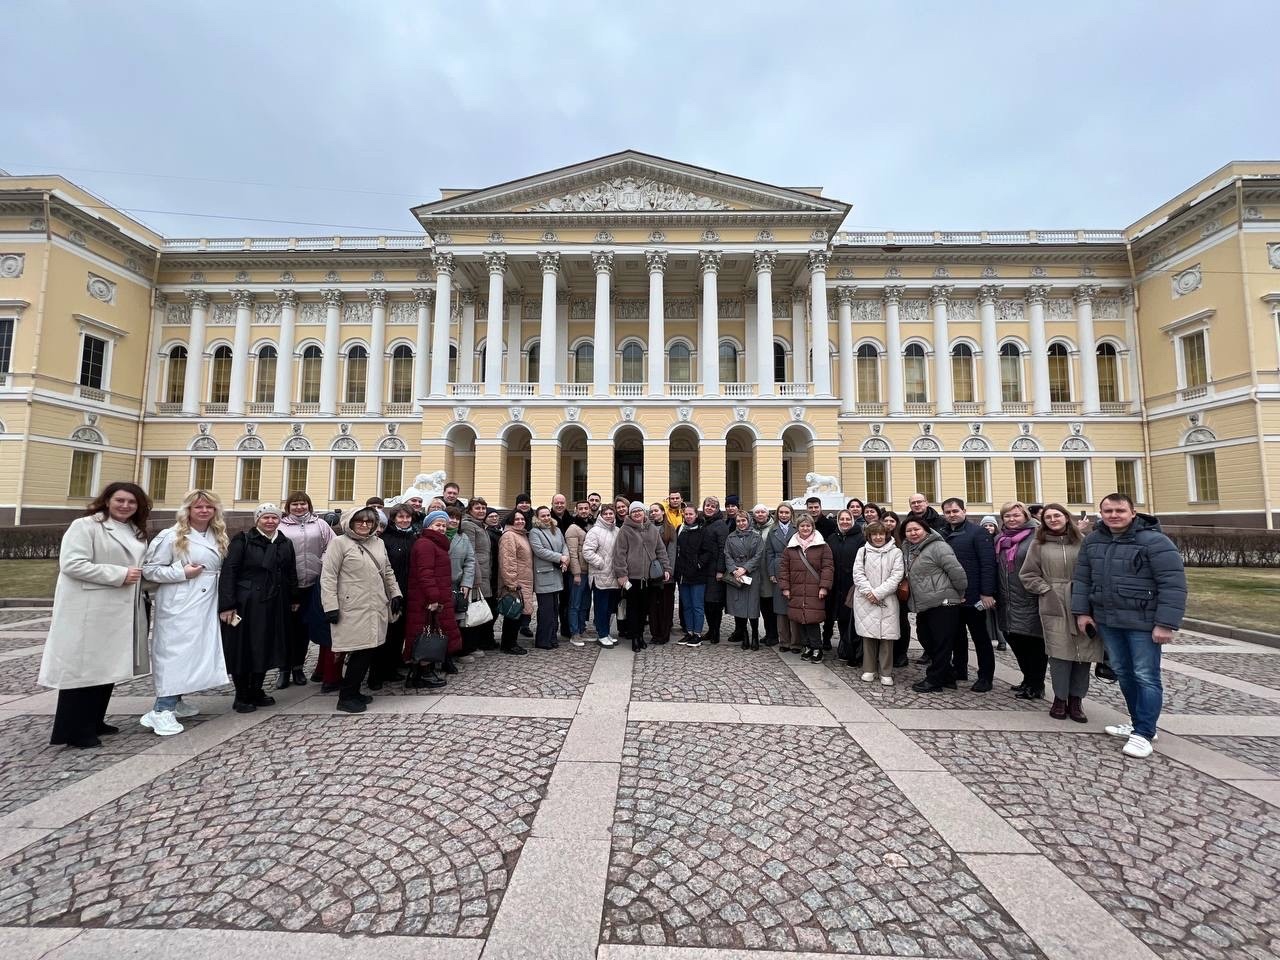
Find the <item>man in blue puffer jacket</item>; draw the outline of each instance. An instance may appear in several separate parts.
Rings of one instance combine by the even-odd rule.
[[[972,637],[977,659],[976,683],[970,688],[975,692],[990,692],[996,664],[990,636],[987,631],[988,611],[994,608],[997,582],[996,563],[993,540],[976,524],[967,520],[965,500],[951,496],[941,504],[946,522],[942,535],[956,555],[968,578],[968,584],[961,613],[961,621]],[[952,653],[952,667],[957,679],[968,679],[968,639],[963,628],[954,638]]]
[[[1188,588],[1181,554],[1171,540],[1160,531],[1157,518],[1137,513],[1131,497],[1116,492],[1102,499],[1100,506],[1102,524],[1084,540],[1075,568],[1072,587],[1072,607],[1080,632],[1099,631],[1130,713],[1131,723],[1106,726],[1106,733],[1127,739],[1123,752],[1130,757],[1145,758],[1151,754],[1162,704],[1160,669],[1161,645],[1170,641],[1183,619]]]

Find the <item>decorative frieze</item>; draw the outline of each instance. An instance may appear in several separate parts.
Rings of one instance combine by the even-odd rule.
[[[277,325],[280,320],[280,302],[265,301],[257,304],[256,306],[254,323],[261,325]]]
[[[1172,297],[1176,299],[1194,292],[1200,288],[1203,282],[1201,264],[1196,264],[1186,269],[1174,274],[1171,279]]]
[[[791,307],[788,299],[781,297],[775,297],[773,300],[773,319],[778,320],[785,319],[789,319],[791,315]]]
[[[171,303],[166,306],[164,323],[167,325],[182,326],[186,326],[190,324],[190,305],[185,303]]]
[[[974,321],[976,316],[975,300],[965,299],[958,299],[950,302],[948,309],[948,319],[952,322],[965,322]]]
[[[615,305],[614,315],[617,320],[643,320],[648,318],[648,299],[633,299],[618,299]]]
[[[875,324],[883,321],[883,305],[880,300],[853,300],[852,307],[852,318],[855,323]]]
[[[417,313],[417,304],[412,301],[397,300],[389,302],[388,323],[392,325],[416,325]]]
[[[372,321],[372,312],[370,303],[363,301],[347,302],[343,307],[342,321],[347,324],[362,325],[369,325]]]
[[[213,325],[234,325],[236,318],[236,307],[234,303],[218,302],[213,305],[212,316],[209,322]]]
[[[576,320],[589,320],[594,318],[594,298],[579,298],[571,300],[569,308],[569,318],[571,321]]]
[[[1074,318],[1073,306],[1070,299],[1062,298],[1051,298],[1046,303],[1045,316],[1048,321],[1070,321]]]
[[[718,315],[722,318],[740,318],[744,316],[743,303],[741,299],[733,297],[719,298],[718,303]]]
[[[693,319],[696,315],[695,299],[691,297],[666,297],[664,301],[664,314],[667,319]],[[645,315],[647,318],[647,307]]]
[[[1025,306],[1023,301],[1012,299],[997,299],[995,303],[996,319],[1001,322],[1016,322],[1023,321],[1025,317]]]
[[[903,322],[924,322],[928,320],[928,301],[922,298],[904,298],[901,302],[899,317]]]
[[[672,184],[648,178],[621,177],[611,179],[546,200],[540,201],[528,207],[530,212],[573,212],[726,210],[731,208],[725,203],[715,198],[683,189]]]
[[[1093,299],[1093,315],[1095,319],[1121,319],[1123,315],[1121,298],[1114,296],[1098,296]]]
[[[327,312],[324,304],[316,301],[305,301],[300,304],[297,321],[300,325],[325,325]]]
[[[15,279],[21,277],[24,270],[25,254],[8,254],[0,255],[0,278],[9,279]]]

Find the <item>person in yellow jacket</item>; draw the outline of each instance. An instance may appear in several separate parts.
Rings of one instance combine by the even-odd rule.
[[[673,490],[669,494],[668,500],[664,508],[668,521],[677,531],[683,521],[683,517],[684,503],[681,491],[677,490]]]

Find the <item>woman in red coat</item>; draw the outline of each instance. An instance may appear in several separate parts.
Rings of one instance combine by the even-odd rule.
[[[412,676],[405,681],[407,686],[432,688],[445,686],[445,681],[435,673],[435,664],[429,662],[417,664],[413,663],[413,647],[419,635],[434,618],[447,639],[448,654],[454,654],[461,650],[462,642],[453,607],[452,574],[446,532],[449,516],[443,511],[433,511],[426,516],[421,534],[412,546],[408,582],[408,601],[406,613],[404,660],[411,665]],[[449,656],[442,665],[446,673],[457,673]]]

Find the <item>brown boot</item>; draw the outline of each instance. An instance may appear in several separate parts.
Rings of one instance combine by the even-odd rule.
[[[1068,713],[1071,720],[1080,723],[1087,723],[1088,719],[1083,710],[1082,705],[1082,697],[1069,697],[1068,706]]]
[[[1053,719],[1060,720],[1065,720],[1067,717],[1067,711],[1068,705],[1067,701],[1055,697],[1051,708],[1049,714]]]

